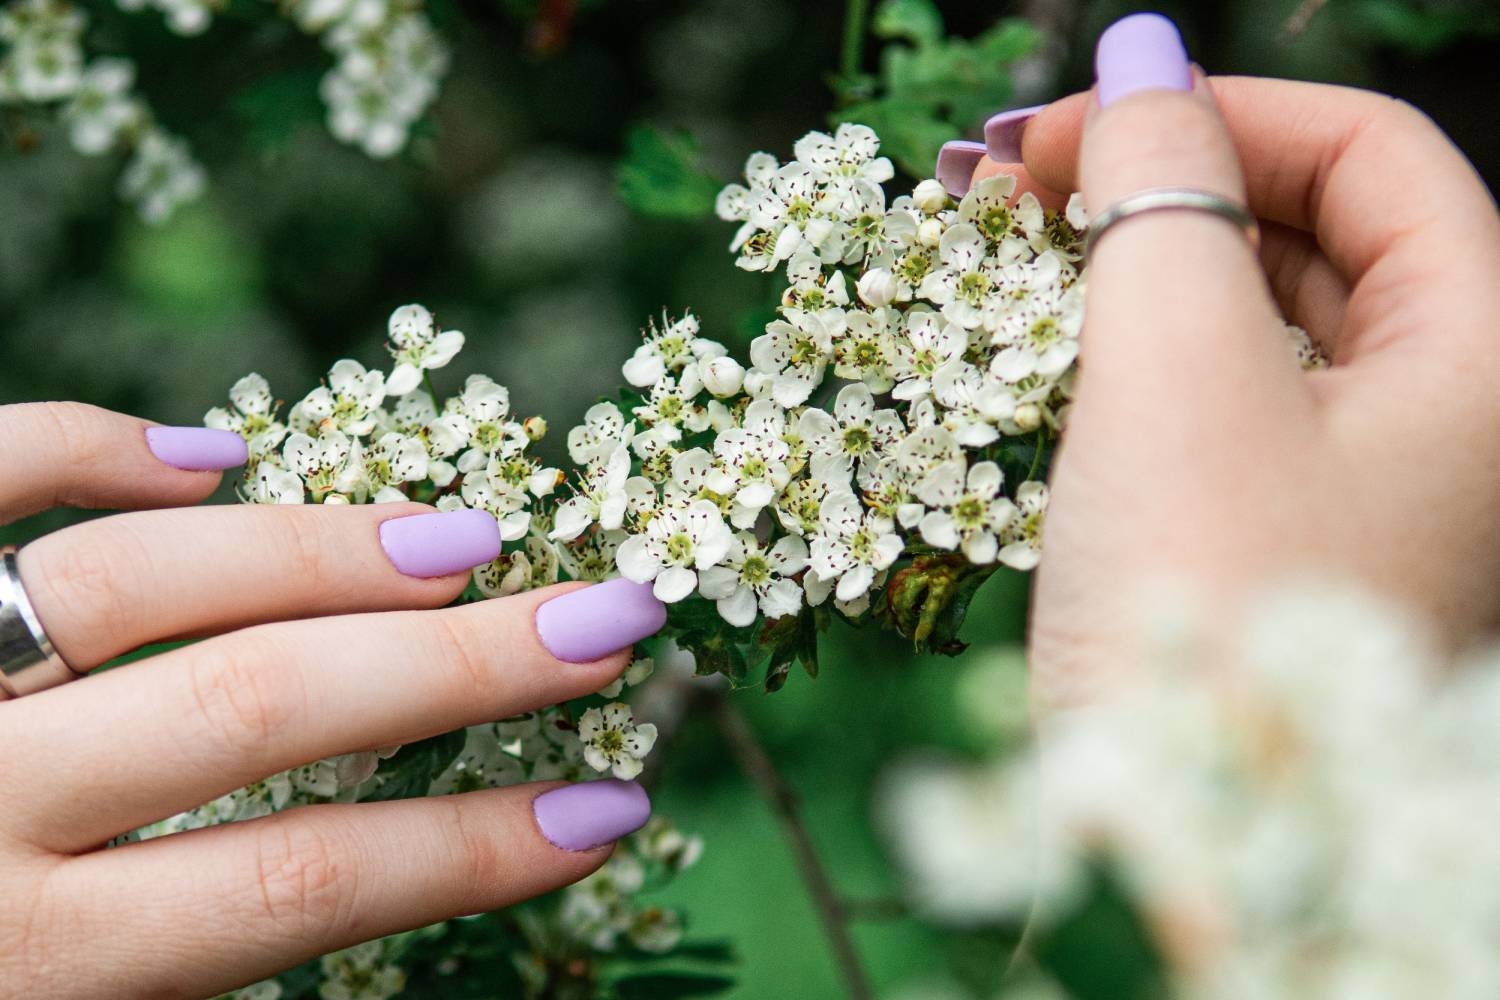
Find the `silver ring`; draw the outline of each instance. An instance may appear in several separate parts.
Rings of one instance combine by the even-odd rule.
[[[1086,239],[1085,252],[1090,254],[1099,241],[1110,228],[1132,216],[1164,210],[1187,210],[1207,212],[1225,219],[1243,230],[1252,247],[1258,249],[1260,240],[1258,223],[1253,214],[1245,207],[1222,196],[1206,190],[1181,187],[1163,187],[1143,191],[1127,196],[1108,208],[1090,222]]]
[[[17,566],[15,545],[0,546],[0,700],[26,695],[76,679],[81,675],[72,670],[58,653],[43,629],[21,583]]]

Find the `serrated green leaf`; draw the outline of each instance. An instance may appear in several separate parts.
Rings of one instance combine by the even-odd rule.
[[[639,125],[631,128],[626,137],[626,153],[617,166],[616,174],[618,190],[623,201],[640,214],[652,217],[685,220],[701,219],[711,215],[721,183],[699,163],[698,143],[686,132],[668,133],[650,126]]]
[[[382,801],[417,797],[426,795],[434,778],[441,774],[463,749],[466,738],[466,731],[461,729],[404,746],[391,758],[382,762],[361,796],[361,801]]]

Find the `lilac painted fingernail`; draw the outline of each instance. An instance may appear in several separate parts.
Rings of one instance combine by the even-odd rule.
[[[986,146],[981,143],[959,140],[946,142],[940,149],[935,170],[936,178],[953,197],[960,198],[968,192],[973,172],[986,153]]]
[[[1111,25],[1100,37],[1096,50],[1095,66],[1101,107],[1106,107],[1124,96],[1149,89],[1166,89],[1186,92],[1192,90],[1193,80],[1189,60],[1181,35],[1173,21],[1159,14],[1143,13],[1125,17]]]
[[[590,662],[627,647],[657,632],[666,623],[666,606],[653,595],[652,586],[620,578],[573,591],[539,605],[535,618],[537,632],[544,646],[559,660],[576,663]]]
[[[990,158],[1002,163],[1016,163],[1022,160],[1022,139],[1026,124],[1038,113],[1044,109],[1046,104],[1032,107],[1011,110],[994,115],[986,123],[984,129],[987,151]]]
[[[533,802],[534,817],[543,835],[554,846],[571,851],[587,850],[613,841],[642,827],[651,816],[651,805],[648,795],[636,782],[605,779],[563,786],[537,796]]]
[[[494,516],[483,510],[464,509],[393,518],[380,523],[379,535],[382,548],[396,569],[407,576],[427,578],[444,576],[469,569],[496,559],[502,550],[498,524]]]
[[[231,431],[199,427],[169,427],[159,426],[146,428],[145,433],[148,448],[161,461],[180,470],[193,471],[223,470],[243,465],[249,456],[244,438]]]

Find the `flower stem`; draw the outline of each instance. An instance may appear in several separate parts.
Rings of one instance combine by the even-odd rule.
[[[1039,428],[1038,430],[1033,461],[1025,479],[1029,481],[1034,479],[1040,467],[1046,438],[1046,433],[1045,428]]]
[[[801,820],[796,794],[780,774],[741,713],[731,704],[728,696],[721,691],[712,701],[712,709],[719,729],[737,763],[756,786],[780,822],[802,878],[825,930],[850,1000],[873,1000],[874,994],[849,931],[850,914],[844,901],[836,894],[831,880],[820,859],[809,832]]]
[[[863,65],[864,45],[869,4],[869,0],[846,0],[846,4],[840,66],[840,75],[846,84],[859,74]]]

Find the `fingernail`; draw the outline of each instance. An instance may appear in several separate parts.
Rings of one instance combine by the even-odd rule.
[[[577,663],[591,662],[628,646],[659,631],[666,621],[666,606],[652,594],[652,586],[620,578],[567,593],[538,606],[535,619],[537,632],[544,646],[559,660]]]
[[[973,172],[986,153],[986,146],[981,143],[959,140],[946,142],[940,149],[935,170],[936,177],[952,197],[961,198],[968,190]]]
[[[543,836],[556,847],[571,851],[587,850],[614,841],[642,827],[651,816],[651,805],[648,795],[636,782],[605,779],[563,786],[537,796],[533,802],[534,816]]]
[[[1016,163],[1022,160],[1022,139],[1026,124],[1047,105],[1010,110],[995,115],[986,122],[984,129],[987,152],[990,158],[1000,163]]]
[[[1095,65],[1101,106],[1106,106],[1129,94],[1152,89],[1166,89],[1186,92],[1192,90],[1192,74],[1184,43],[1176,26],[1170,19],[1158,14],[1145,13],[1128,16],[1114,23],[1101,36],[1097,45]]]
[[[496,559],[502,550],[498,524],[494,516],[484,510],[464,509],[392,518],[379,525],[380,543],[391,563],[404,575],[424,578],[439,577],[470,569]]]
[[[178,469],[190,471],[223,470],[243,465],[248,459],[248,450],[245,440],[232,431],[199,427],[148,427],[145,432],[148,448],[161,461]]]

